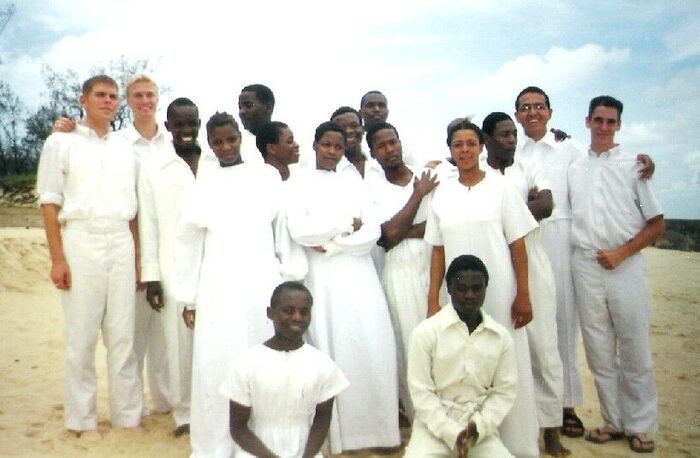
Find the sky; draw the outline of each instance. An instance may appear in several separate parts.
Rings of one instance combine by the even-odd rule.
[[[273,119],[288,123],[308,156],[314,129],[342,104],[359,108],[360,97],[368,90],[380,90],[389,98],[389,121],[397,127],[405,150],[418,157],[437,158],[448,156],[444,130],[451,119],[469,114],[478,125],[492,111],[514,112],[514,98],[523,87],[537,85],[549,94],[554,112],[550,125],[568,131],[581,145],[588,145],[590,137],[584,123],[589,100],[596,95],[613,95],[625,104],[618,141],[628,152],[648,152],[657,164],[653,184],[667,218],[700,219],[700,145],[691,139],[700,115],[700,2],[627,0],[600,2],[563,1],[445,0],[416,1],[360,0],[345,3],[322,1],[286,1],[224,2],[212,0],[185,2],[110,0],[15,1],[16,11],[0,37],[0,80],[7,82],[28,108],[36,108],[45,89],[40,70],[44,63],[58,70],[74,69],[85,80],[91,69],[124,55],[133,59],[149,58],[159,63],[153,78],[172,90],[161,97],[161,121],[167,104],[176,97],[187,96],[198,104],[203,122],[217,110],[236,114],[239,90],[247,84],[262,83],[271,87],[277,100]],[[9,2],[0,0],[0,11]]]

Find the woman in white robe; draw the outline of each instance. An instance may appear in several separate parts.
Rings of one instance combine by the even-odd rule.
[[[459,255],[470,254],[480,257],[487,267],[491,278],[483,309],[510,331],[513,338],[518,370],[518,393],[512,409],[501,424],[500,431],[503,442],[511,453],[519,457],[538,457],[538,428],[534,398],[534,387],[527,336],[523,327],[532,319],[532,312],[528,293],[527,257],[523,237],[538,225],[515,189],[504,177],[479,170],[479,155],[483,148],[483,135],[477,126],[465,120],[450,127],[447,142],[459,173],[459,177],[440,181],[440,185],[434,192],[424,238],[433,246],[429,301],[429,315],[439,310],[438,299],[446,265]]]
[[[279,263],[275,255],[273,228],[279,205],[281,180],[276,170],[264,164],[246,164],[240,160],[240,133],[232,117],[217,114],[207,123],[208,140],[219,161],[219,166],[210,168],[204,178],[200,177],[185,200],[178,224],[176,256],[177,276],[176,299],[185,305],[189,318],[195,308],[194,330],[191,411],[191,444],[193,457],[231,457],[233,443],[229,430],[229,401],[219,390],[229,361],[248,348],[264,341],[272,332],[272,327],[266,318],[265,312],[270,293],[280,281]]]
[[[394,447],[400,444],[398,421],[396,351],[392,327],[386,301],[370,253],[380,235],[379,223],[372,211],[370,199],[359,175],[337,174],[334,169],[344,153],[345,133],[340,125],[328,121],[317,128],[314,146],[317,158],[317,168],[295,184],[294,203],[288,215],[289,231],[294,240],[304,246],[308,257],[309,271],[305,282],[314,296],[314,318],[309,329],[310,342],[333,359],[349,380],[350,387],[337,396],[329,434],[331,453],[371,447]]]

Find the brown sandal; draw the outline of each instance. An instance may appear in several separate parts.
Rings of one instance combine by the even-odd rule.
[[[646,438],[646,436],[640,433],[629,435],[627,438],[631,450],[637,453],[652,453],[655,449],[655,443],[653,440]]]
[[[623,432],[610,429],[610,427],[606,425],[606,426],[596,428],[588,432],[585,436],[585,440],[591,442],[598,444],[603,444],[611,441],[622,440],[625,436]]]
[[[576,414],[565,411],[563,415],[563,424],[560,429],[561,434],[568,437],[573,438],[577,438],[583,436],[585,432],[584,426],[580,418]]]

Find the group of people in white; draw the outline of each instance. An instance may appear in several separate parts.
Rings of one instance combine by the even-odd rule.
[[[80,102],[85,114],[81,122],[59,118],[41,153],[37,186],[52,263],[51,279],[60,291],[65,319],[66,353],[65,428],[84,440],[99,440],[95,351],[99,330],[107,350],[111,425],[143,434],[142,417],[148,415],[143,386],[148,380],[153,406],[158,413],[172,412],[175,437],[190,434],[192,457],[309,457],[367,448],[395,449],[401,445],[400,424],[412,426],[405,456],[539,457],[538,436],[542,428],[545,454],[568,456],[559,434],[600,443],[626,438],[634,452],[653,452],[658,413],[649,339],[650,297],[641,250],[664,233],[663,215],[648,182],[655,166],[649,157],[628,155],[614,140],[621,126],[622,103],[610,96],[592,98],[585,122],[592,136],[586,153],[563,132],[547,128],[553,111],[545,91],[529,86],[516,96],[514,116],[527,137],[518,144],[516,122],[504,112],[488,113],[480,127],[463,117],[447,125],[447,153],[425,164],[409,163],[396,128],[387,122],[388,102],[380,91],[364,94],[359,109],[340,107],[314,131],[315,167],[299,166],[299,147],[288,124],[271,120],[275,102],[272,90],[258,83],[244,87],[238,99],[241,128],[231,114],[216,112],[205,124],[208,149],[197,143],[201,124],[198,107],[188,98],[176,98],[167,108],[164,130],[156,121],[158,85],[146,75],[135,76],[125,87],[134,125],[114,133],[110,127],[118,106],[118,86],[109,76],[97,75],[84,82]],[[576,350],[579,328],[598,393],[604,425],[586,431],[575,411],[583,397]]]

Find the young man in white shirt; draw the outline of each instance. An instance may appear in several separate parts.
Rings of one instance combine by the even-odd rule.
[[[78,436],[93,440],[102,438],[97,426],[97,379],[94,360],[97,337],[101,329],[107,352],[108,375],[112,426],[141,432],[140,420],[143,403],[142,388],[133,347],[134,335],[134,306],[138,259],[138,244],[135,219],[137,209],[136,188],[136,165],[132,147],[110,130],[118,105],[118,88],[114,80],[104,75],[97,75],[84,82],[80,102],[86,113],[84,125],[78,125],[73,132],[52,134],[47,140],[42,151],[37,180],[37,185],[52,263],[51,278],[61,295],[65,318],[66,350],[66,386],[65,419],[66,428]]]
[[[626,433],[631,450],[641,453],[652,452],[655,445],[651,436],[658,428],[658,399],[654,378],[650,339],[650,295],[644,259],[640,251],[658,239],[664,233],[665,225],[662,211],[648,181],[639,178],[639,168],[635,156],[622,151],[614,139],[621,126],[622,103],[610,96],[600,96],[591,100],[586,125],[591,131],[591,143],[588,153],[569,167],[568,177],[572,214],[573,270],[577,302],[587,360],[596,384],[604,425],[589,432],[585,439],[597,443],[621,439]]]
[[[410,458],[437,457],[513,457],[499,438],[498,428],[513,404],[517,391],[518,379],[512,339],[508,331],[482,310],[489,278],[487,269],[480,259],[472,255],[460,255],[451,262],[445,277],[451,301],[437,313],[419,324],[412,334],[408,355],[408,382],[416,413],[410,440],[407,446],[405,456]]]

